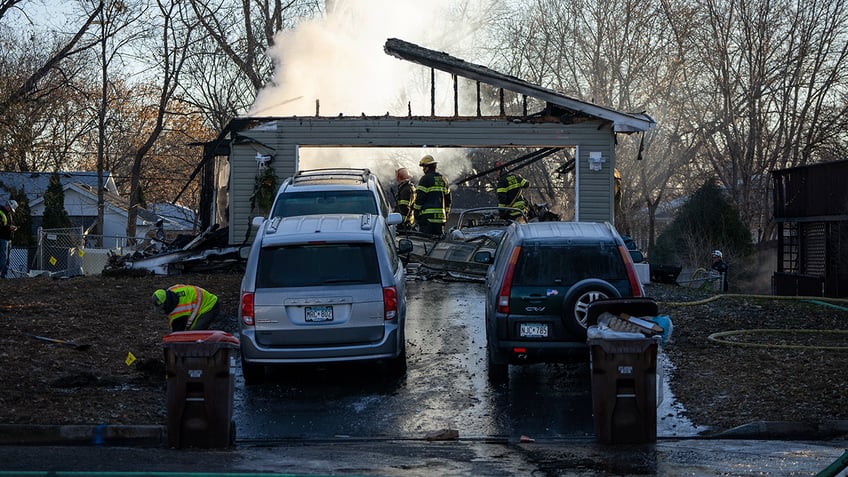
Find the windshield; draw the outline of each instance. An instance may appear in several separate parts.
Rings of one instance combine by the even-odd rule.
[[[347,213],[354,214],[377,214],[377,206],[373,193],[369,190],[331,191],[318,191],[287,193],[279,195],[273,209],[272,217],[286,217],[308,215],[318,215]]]

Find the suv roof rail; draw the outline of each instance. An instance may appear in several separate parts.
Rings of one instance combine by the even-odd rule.
[[[304,170],[296,172],[292,179],[292,183],[314,180],[331,180],[340,178],[349,179],[358,179],[365,183],[372,172],[366,168],[324,168],[322,169],[316,169]]]

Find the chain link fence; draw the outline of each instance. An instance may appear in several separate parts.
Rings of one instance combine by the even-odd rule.
[[[16,247],[11,248],[9,267],[7,278],[31,277],[44,274],[54,277],[67,277],[100,274],[109,262],[109,255],[121,255],[127,244],[127,237],[109,236],[98,236],[84,233],[82,228],[38,229],[37,246],[28,248]]]

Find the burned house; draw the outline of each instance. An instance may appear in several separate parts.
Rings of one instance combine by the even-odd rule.
[[[777,269],[773,276],[773,287],[775,295],[842,297],[848,297],[848,190],[845,186],[848,175],[848,161],[844,160],[773,171],[774,193],[774,215],[778,230]]]
[[[252,117],[233,120],[216,145],[225,141],[229,148],[228,169],[228,185],[217,189],[219,195],[227,194],[226,206],[219,196],[216,222],[229,225],[229,242],[234,245],[249,242],[251,218],[265,213],[256,203],[257,188],[270,166],[276,179],[267,182],[278,184],[299,169],[299,150],[305,147],[356,147],[379,148],[429,147],[452,148],[508,148],[569,149],[575,177],[576,221],[614,221],[614,179],[616,135],[643,132],[655,126],[654,120],[644,113],[625,113],[571,98],[553,91],[463,60],[396,39],[388,39],[383,48],[387,54],[431,68],[431,78],[439,71],[451,75],[454,82],[454,115],[437,117],[433,107],[430,115],[384,116],[320,116],[316,106],[316,115],[307,117]],[[502,105],[504,91],[523,97],[524,111],[518,115],[507,115],[501,105],[500,114],[484,116],[480,110],[480,84],[500,90]],[[460,116],[455,86],[458,78],[477,86],[477,114]],[[208,151],[218,150],[218,146],[210,145]]]

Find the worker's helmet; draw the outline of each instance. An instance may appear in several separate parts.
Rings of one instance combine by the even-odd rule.
[[[495,167],[497,170],[501,170],[505,167],[504,166],[503,162],[499,161],[496,161],[495,163]]]
[[[407,168],[399,168],[396,172],[396,178],[398,182],[405,180],[408,180],[412,178],[412,176],[408,170]]]
[[[723,256],[721,251],[719,250],[714,250],[712,253],[712,257],[716,258],[720,258]]]
[[[7,205],[12,212],[15,212],[18,206],[18,202],[12,199],[10,199],[9,201],[8,199]]]
[[[438,163],[435,160],[432,155],[426,155],[421,158],[421,159],[419,163],[419,166],[423,167],[429,165],[434,165]]]
[[[167,295],[166,291],[162,289],[158,289],[153,293],[152,298],[154,308],[161,311],[165,303]]]

